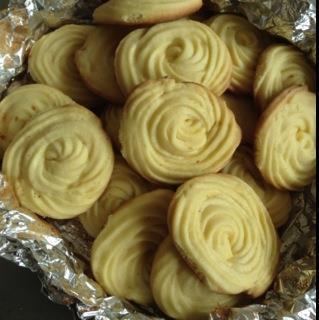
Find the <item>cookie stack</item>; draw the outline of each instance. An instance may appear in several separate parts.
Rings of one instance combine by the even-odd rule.
[[[40,38],[33,46],[28,61],[28,71],[35,83],[22,86],[12,91],[0,103],[0,148],[3,155],[2,169],[12,186],[21,205],[44,217],[59,219],[78,218],[89,235],[95,239],[92,250],[91,265],[94,277],[108,293],[140,304],[157,306],[170,317],[177,319],[205,319],[210,311],[217,307],[241,306],[248,299],[259,297],[269,288],[277,272],[280,248],[277,230],[287,222],[292,206],[290,191],[300,190],[311,182],[315,175],[315,70],[299,50],[290,45],[281,43],[256,28],[241,16],[226,14],[216,15],[205,21],[195,21],[188,17],[202,7],[202,0],[135,0],[108,0],[93,12],[93,25],[65,25]]]

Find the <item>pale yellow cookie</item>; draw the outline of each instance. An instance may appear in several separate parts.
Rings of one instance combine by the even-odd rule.
[[[221,172],[237,176],[243,180],[253,188],[264,204],[270,215],[274,224],[277,228],[283,225],[288,220],[289,214],[292,208],[292,201],[289,192],[285,191],[281,191],[266,183],[263,179],[254,163],[253,153],[248,147],[241,146],[237,150],[230,162]]]
[[[31,120],[16,135],[5,152],[2,167],[3,172],[12,186],[20,204],[24,207],[40,215],[58,219],[66,219],[74,217],[84,212],[91,207],[96,200],[101,196],[111,176],[114,158],[111,143],[103,130],[99,119],[88,109],[76,105],[63,108],[57,108],[42,113]]]
[[[291,45],[281,44],[277,44],[268,47],[262,54],[259,59],[254,82],[254,94],[257,105],[263,110],[271,103],[274,98],[284,90],[294,85],[306,85],[313,93],[315,90],[315,69],[300,50]]]
[[[111,105],[106,108],[103,118],[103,124],[106,131],[109,136],[110,137],[114,147],[119,150],[120,150],[121,146],[120,145],[119,138],[120,120],[121,122],[123,108],[119,106]]]
[[[254,102],[250,97],[244,96],[237,96],[226,92],[222,97],[225,101],[227,105],[233,112],[235,116],[236,120],[240,127],[242,131],[242,142],[253,145],[254,141],[254,136],[257,123],[258,119],[258,114],[254,106]]]
[[[207,173],[214,173],[220,171],[229,161],[241,141],[241,131],[232,112],[227,107],[223,100],[217,97],[204,87],[193,83],[183,83],[168,79],[153,81],[147,81],[134,90],[128,99],[123,110],[119,136],[121,145],[121,153],[131,166],[144,177],[153,182],[169,184],[179,184],[193,177]]]
[[[45,111],[56,108],[65,106],[69,104],[74,104],[74,101],[60,91],[48,86],[39,84],[30,84],[21,86],[15,89],[0,102],[0,154],[4,151],[15,136],[26,124],[26,123],[39,114]]]
[[[315,176],[316,172],[316,95],[308,91],[306,87],[293,86],[287,89],[274,99],[270,105],[264,112],[261,117],[257,126],[255,145],[255,162],[265,180],[276,188],[284,190],[298,190],[311,183]]]
[[[147,305],[152,303],[153,299],[150,287],[150,276],[151,266],[156,249],[168,233],[166,221],[168,205],[174,193],[170,190],[160,189],[139,196],[131,200],[119,208],[114,214],[110,216],[105,227],[96,239],[92,247],[91,264],[92,270],[95,278],[108,294],[113,295],[139,303]]]
[[[123,94],[127,96],[135,87],[146,80],[155,80],[167,77],[180,81],[186,81],[195,82],[204,85],[217,95],[221,95],[228,87],[231,79],[232,69],[232,64],[229,52],[226,46],[220,38],[206,25],[199,22],[184,19],[177,21],[159,24],[149,28],[137,29],[126,36],[121,42],[116,52],[115,62],[116,76]]]
[[[268,289],[276,274],[279,255],[279,240],[270,216],[267,210],[258,196],[252,188],[242,180],[234,176],[223,174],[209,174],[189,180],[178,189],[169,207],[168,219],[169,229],[175,244],[184,259],[202,281],[213,291],[226,294],[238,294],[244,292],[254,297],[260,296]]]
[[[115,77],[114,64],[115,51],[121,39],[127,34],[129,29],[111,26],[105,27],[98,27],[89,34],[83,46],[76,52],[75,59],[77,67],[83,80],[86,84],[93,92],[109,101],[116,103],[120,103],[124,102],[124,98],[118,85]]]
[[[186,16],[198,10],[202,5],[202,0],[123,0],[109,0],[94,10],[93,17],[94,22],[104,24],[121,24],[128,25],[151,24],[173,20]]]
[[[41,37],[33,46],[28,61],[28,71],[35,82],[48,85],[60,90],[67,95],[80,104],[89,107],[94,106],[100,102],[99,98],[90,91],[83,82],[75,64],[74,57],[76,51],[81,48],[89,33],[96,29],[95,27],[86,25],[78,25],[68,24],[56,30]]]
[[[211,290],[198,279],[179,254],[176,249],[171,238],[167,237],[158,248],[152,265],[151,278],[151,286],[154,299],[158,307],[165,313],[172,318],[176,319],[193,320],[204,320],[208,319],[208,315],[214,308],[221,307],[230,307],[239,302],[240,298],[238,295],[227,295],[219,294]]]
[[[110,214],[111,214],[127,201],[152,189],[151,184],[142,178],[130,168],[127,164],[121,157],[117,156],[115,160],[114,167],[109,183],[107,187],[101,196],[87,212],[79,216],[80,221],[85,229],[92,237],[96,237],[105,225]]]
[[[220,14],[215,16],[214,16],[206,22],[225,43],[229,51],[233,64],[233,72],[229,90],[230,90],[236,93],[248,94],[252,94],[253,90],[253,84],[258,58],[265,47],[265,43],[261,32],[246,19],[240,16],[229,14]]]

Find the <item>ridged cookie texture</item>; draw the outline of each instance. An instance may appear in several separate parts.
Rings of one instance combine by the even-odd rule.
[[[80,104],[89,107],[94,106],[100,102],[99,98],[92,93],[86,86],[82,80],[80,75],[76,67],[74,56],[76,51],[82,46],[89,33],[93,31],[96,27],[85,25],[76,25],[70,24],[61,27],[58,29],[41,37],[33,46],[28,61],[28,71],[33,79],[38,83],[45,84],[60,90],[67,95]]]
[[[104,113],[102,122],[105,130],[109,136],[112,142],[114,147],[118,150],[120,150],[119,134],[120,124],[122,116],[123,108],[119,106],[115,105],[110,105],[106,107],[105,113]]]
[[[223,295],[212,291],[198,279],[179,254],[176,249],[171,238],[167,237],[161,244],[157,250],[152,266],[151,277],[151,287],[155,302],[160,309],[169,316],[175,319],[194,320],[206,320],[210,312],[217,307],[232,307],[240,301],[240,296],[236,295]]]
[[[294,46],[283,44],[277,44],[269,47],[263,52],[259,59],[254,82],[254,94],[257,105],[263,110],[268,107],[272,100],[284,90],[295,85],[307,86],[310,91],[315,91],[315,70],[302,52]]]
[[[220,171],[229,161],[241,141],[241,132],[233,114],[227,107],[224,101],[213,94],[205,87],[192,83],[182,83],[169,79],[153,81],[147,81],[134,90],[125,105],[120,126],[120,133],[121,153],[131,166],[144,177],[153,182],[169,184],[179,184],[192,177],[207,173],[214,173]]]
[[[26,123],[39,114],[48,110],[61,107],[70,104],[74,104],[73,100],[58,90],[48,86],[39,84],[29,84],[17,88],[4,98],[0,103],[0,153],[4,151],[15,136],[26,124]]]
[[[127,34],[129,29],[111,26],[97,27],[88,35],[82,47],[76,52],[75,59],[77,67],[83,80],[90,89],[96,94],[113,103],[120,103],[124,102],[124,98],[115,78],[114,61],[116,48],[123,37]]]
[[[220,14],[213,17],[206,22],[209,27],[224,41],[229,51],[233,64],[233,70],[232,77],[229,89],[235,93],[246,94],[252,94],[253,90],[253,85],[257,63],[259,56],[264,49],[265,45],[261,32],[246,19],[237,15],[229,14]]]
[[[87,212],[79,216],[80,221],[85,229],[91,236],[95,238],[103,228],[106,223],[109,216],[112,213],[129,200],[148,191],[151,191],[152,187],[150,183],[141,177],[131,169],[128,165],[120,156],[116,156],[115,159],[114,168],[109,182],[107,187],[101,196]]]
[[[261,117],[257,126],[255,145],[255,162],[265,180],[276,188],[286,190],[298,190],[311,183],[315,176],[316,172],[316,95],[308,91],[306,87],[293,86],[287,89],[274,99],[270,106],[265,110]]]
[[[256,127],[258,120],[258,114],[256,108],[255,108],[253,99],[247,96],[239,96],[232,94],[227,91],[222,97],[225,101],[230,110],[231,109],[235,116],[235,118],[240,127],[242,131],[242,142],[252,145],[254,144],[254,138]]]
[[[202,0],[124,0],[109,0],[96,9],[93,14],[93,18],[94,22],[104,24],[119,24],[128,25],[151,24],[173,20],[186,16],[198,10],[202,5]]]
[[[150,287],[150,276],[151,266],[156,250],[158,246],[168,234],[166,219],[167,219],[167,210],[174,193],[171,190],[159,189],[158,190],[143,194],[129,201],[109,217],[108,221],[105,227],[96,239],[92,247],[91,264],[92,270],[95,278],[108,294],[115,295],[145,305],[152,303],[153,299]]]
[[[169,229],[175,244],[184,259],[202,281],[213,291],[226,294],[237,294],[245,292],[253,297],[258,297],[266,291],[275,277],[279,255],[279,241],[269,213],[258,196],[251,187],[242,180],[234,176],[222,174],[211,174],[192,179],[179,187],[169,207],[168,218]]]
[[[241,146],[236,151],[230,162],[221,172],[224,173],[234,175],[242,179],[253,188],[264,204],[268,211],[276,228],[279,227],[287,222],[292,206],[292,200],[289,192],[279,190],[264,181],[254,162],[254,158],[253,151],[247,147]]]
[[[12,186],[21,205],[40,215],[58,219],[66,219],[74,217],[88,210],[100,196],[106,187],[112,172],[114,159],[111,143],[102,129],[100,121],[92,112],[85,108],[77,105],[54,109],[44,112],[28,122],[24,128],[16,135],[5,152],[2,167],[3,172]]]
[[[172,78],[179,81],[194,82],[201,84],[207,87],[217,95],[221,95],[228,87],[231,79],[232,69],[232,64],[229,52],[226,46],[220,38],[207,25],[191,20],[180,20],[175,22],[162,23],[149,28],[137,29],[126,36],[121,42],[117,49],[115,60],[116,77],[124,95],[128,95],[139,84],[147,80],[155,80],[167,77]]]

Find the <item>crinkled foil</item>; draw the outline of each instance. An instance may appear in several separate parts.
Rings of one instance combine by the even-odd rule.
[[[43,285],[43,291],[53,301],[70,307],[81,320],[164,320],[162,314],[151,309],[147,310],[114,297],[108,297],[97,283],[93,280],[89,266],[90,249],[92,242],[76,219],[65,221],[45,220],[18,206],[16,199],[2,174],[0,172],[0,257],[10,260],[37,273]],[[280,269],[273,286],[258,303],[241,308],[223,309],[214,309],[207,319],[214,320],[269,320],[273,319],[292,320],[311,320],[316,318],[316,249],[315,181],[312,186],[299,193],[294,194],[294,203],[290,221],[281,233],[282,245],[282,255]],[[92,10],[102,1],[68,0],[11,0],[7,9],[0,12],[0,95],[18,75],[22,74],[22,78],[15,80],[12,86],[21,85],[31,80],[25,75],[25,60],[34,41],[51,28],[55,28],[64,23],[89,23],[88,19]],[[207,8],[217,12],[234,12],[244,14],[251,22],[261,29],[286,39],[308,54],[311,60],[315,62],[315,23],[315,0],[206,0]]]

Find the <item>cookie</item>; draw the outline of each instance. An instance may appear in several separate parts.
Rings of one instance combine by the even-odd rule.
[[[108,294],[133,301],[145,305],[153,303],[153,299],[150,287],[150,270],[154,255],[157,247],[168,234],[167,226],[166,222],[168,205],[173,195],[172,191],[163,189],[159,189],[139,196],[129,201],[108,218],[108,222],[93,244],[91,258],[91,266],[95,278]]]
[[[257,62],[259,56],[265,47],[265,44],[262,33],[246,19],[240,16],[229,14],[220,14],[215,16],[214,16],[206,22],[208,26],[212,28],[216,33],[225,43],[229,51],[233,64],[233,70],[231,82],[228,89],[234,93],[243,94],[252,94],[253,90],[253,85]]]
[[[74,104],[73,100],[58,90],[48,86],[39,84],[30,84],[21,86],[15,89],[0,102],[0,153],[4,152],[4,151],[15,136],[25,125],[26,123],[39,114],[45,111],[56,108],[62,107],[69,104]]]
[[[237,96],[230,93],[226,91],[222,97],[225,101],[230,110],[231,109],[235,116],[236,120],[240,127],[242,131],[242,142],[248,144],[253,145],[254,141],[254,136],[257,123],[258,119],[258,114],[253,101],[250,97],[246,96]]]
[[[220,38],[206,25],[199,22],[184,19],[177,21],[159,24],[149,28],[137,29],[126,36],[121,42],[116,51],[115,64],[116,77],[123,93],[126,97],[138,85],[147,80],[157,80],[166,77],[181,81],[198,83],[204,85],[217,95],[221,95],[228,87],[231,79],[232,69],[232,64],[229,52],[226,46]]]
[[[92,107],[100,103],[100,99],[89,90],[83,82],[75,64],[74,57],[76,51],[81,48],[89,33],[96,29],[95,27],[86,25],[77,25],[69,24],[43,36],[35,43],[31,50],[28,62],[28,71],[35,82],[48,85],[60,90],[67,95],[80,104],[88,107]]]
[[[202,0],[133,0],[110,0],[96,8],[93,14],[94,23],[107,24],[135,25],[144,24],[151,24],[178,19],[195,12],[202,6]]]
[[[127,100],[123,110],[119,136],[121,147],[121,153],[131,166],[141,175],[152,182],[167,184],[179,184],[193,177],[207,173],[214,173],[220,171],[229,161],[241,141],[241,131],[232,112],[227,107],[224,101],[217,97],[204,87],[193,83],[183,83],[170,79],[165,79],[154,81],[148,81],[137,87]]]
[[[88,210],[101,195],[109,181],[113,167],[113,153],[111,144],[102,128],[100,121],[92,112],[85,108],[77,105],[64,108],[56,108],[42,113],[31,120],[16,135],[5,152],[2,165],[3,172],[12,186],[20,204],[24,207],[42,216],[58,219],[68,219],[76,216]]]
[[[254,297],[260,296],[268,289],[276,274],[279,255],[279,240],[270,216],[267,210],[258,196],[251,187],[242,180],[234,176],[223,174],[211,174],[192,179],[179,187],[170,204],[168,215],[168,222],[170,233],[178,250],[184,259],[197,275],[210,289],[219,293],[230,294],[246,293]]]
[[[296,85],[304,85],[308,87],[310,91],[315,92],[315,70],[302,52],[294,46],[283,44],[277,44],[268,47],[262,54],[259,59],[254,82],[254,94],[257,105],[263,110],[269,105],[276,96],[289,87]]]
[[[132,170],[122,158],[116,155],[113,172],[107,187],[101,196],[87,212],[79,216],[79,220],[88,234],[94,238],[98,235],[106,223],[109,216],[111,214],[127,201],[152,189],[151,184],[142,178]]]
[[[122,116],[122,112],[123,108],[119,106],[113,105],[111,105],[106,108],[103,118],[103,122],[104,128],[110,138],[112,142],[114,147],[118,150],[121,148],[119,140],[119,133],[120,123]]]
[[[276,188],[284,190],[298,190],[311,183],[315,176],[316,170],[316,95],[308,91],[306,87],[293,86],[285,90],[273,100],[269,107],[265,110],[260,119],[257,126],[255,145],[255,162],[265,180]]]
[[[128,29],[111,26],[105,27],[97,27],[88,35],[82,47],[76,52],[75,59],[76,64],[82,78],[85,83],[94,93],[111,102],[116,103],[120,103],[124,102],[124,98],[118,85],[115,77],[114,64],[115,51],[121,39],[128,33]]]
[[[279,190],[264,181],[254,162],[253,152],[248,147],[241,146],[236,151],[230,162],[221,172],[224,173],[234,175],[240,178],[252,187],[264,204],[270,215],[274,224],[277,228],[286,223],[289,217],[289,214],[292,208],[292,200],[289,192]]]
[[[223,295],[212,291],[199,280],[178,253],[171,238],[167,237],[158,248],[152,265],[151,276],[151,286],[154,299],[158,307],[166,314],[172,318],[176,319],[195,320],[203,320],[208,318],[208,314],[216,307],[231,307],[238,303],[241,298],[237,295]]]

